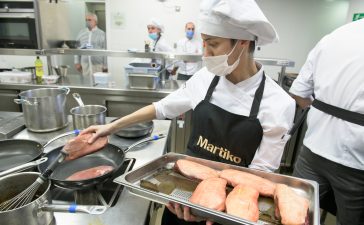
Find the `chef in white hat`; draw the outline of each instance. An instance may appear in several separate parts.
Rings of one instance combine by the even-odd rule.
[[[164,28],[163,24],[157,19],[153,18],[151,18],[147,25],[148,35],[151,40],[152,40],[151,49],[152,51],[159,52],[173,52],[173,48],[167,44],[162,36],[163,31],[164,33]]]
[[[163,99],[109,124],[101,126],[92,126],[83,132],[97,132],[88,142],[93,142],[97,137],[107,135],[133,123],[154,119],[173,118],[189,110],[193,109],[193,126],[186,154],[206,159],[272,172],[278,169],[286,141],[280,138],[292,127],[295,110],[295,101],[280,87],[270,77],[265,75],[263,66],[253,58],[255,46],[269,44],[278,40],[278,36],[274,28],[264,15],[254,0],[203,0],[199,17],[201,33],[204,44],[204,55],[202,59],[205,66],[200,70],[179,89]],[[168,204],[162,219],[162,224],[192,224],[199,219],[190,214],[188,207],[181,207],[177,204]]]

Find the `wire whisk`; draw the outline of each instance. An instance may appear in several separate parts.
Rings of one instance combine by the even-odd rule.
[[[34,197],[37,192],[39,188],[49,177],[52,173],[55,167],[64,160],[67,154],[63,149],[57,157],[56,160],[51,163],[47,168],[36,180],[36,181],[23,191],[10,199],[0,203],[0,211],[6,211],[16,209],[30,203]]]

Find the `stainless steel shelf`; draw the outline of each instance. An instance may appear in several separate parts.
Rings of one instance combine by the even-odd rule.
[[[106,50],[72,49],[54,48],[56,49],[41,49],[37,50],[31,49],[8,49],[0,49],[0,54],[5,55],[43,55],[47,56],[58,55],[80,55],[103,56],[118,57],[141,58],[154,58],[161,59],[178,60],[197,61],[201,61],[202,55],[198,54],[181,54],[165,52],[153,52],[131,51],[124,51]],[[296,62],[286,59],[264,58],[254,58],[258,61],[264,65],[276,66],[285,67],[294,67]]]

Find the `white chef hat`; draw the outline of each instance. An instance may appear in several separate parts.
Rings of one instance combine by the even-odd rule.
[[[213,36],[243,40],[256,40],[259,46],[279,41],[278,35],[273,26],[267,19],[255,1],[256,0],[203,0],[200,8],[199,23],[200,31],[201,33]]]
[[[163,25],[159,20],[155,18],[151,18],[147,25],[151,25],[156,27],[160,29],[163,34],[164,31],[164,27]]]

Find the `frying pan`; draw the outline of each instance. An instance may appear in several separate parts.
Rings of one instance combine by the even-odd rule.
[[[50,178],[54,184],[60,187],[74,189],[83,189],[91,187],[104,182],[110,178],[121,169],[124,161],[126,152],[138,145],[147,142],[160,139],[166,136],[161,134],[146,138],[139,141],[134,144],[123,150],[116,146],[112,144],[108,144],[103,148],[93,153],[74,160],[65,161],[58,165],[54,170]],[[94,178],[81,180],[66,180],[66,178],[77,172],[87,169],[91,167],[101,166],[102,165],[106,165],[114,167],[113,170],[100,176]],[[63,145],[45,154],[44,157],[47,157],[48,159],[45,163],[38,165],[38,168],[41,173],[47,168],[49,164],[53,162],[54,160],[59,154],[63,147]]]
[[[43,147],[39,142],[23,139],[9,139],[0,141],[0,171],[8,170],[9,169],[32,161],[39,157],[43,151]]]
[[[33,161],[41,156],[45,147],[55,140],[68,135],[74,134],[78,134],[79,132],[78,130],[74,130],[57,136],[48,141],[44,146],[38,142],[30,140],[24,139],[9,139],[0,141],[0,171],[4,171],[26,163]]]
[[[139,123],[122,129],[117,132],[113,133],[116,135],[120,137],[127,138],[136,138],[148,135],[153,131],[153,127],[154,127],[153,121],[149,121],[147,122]],[[111,122],[113,122],[118,119],[116,119]]]

